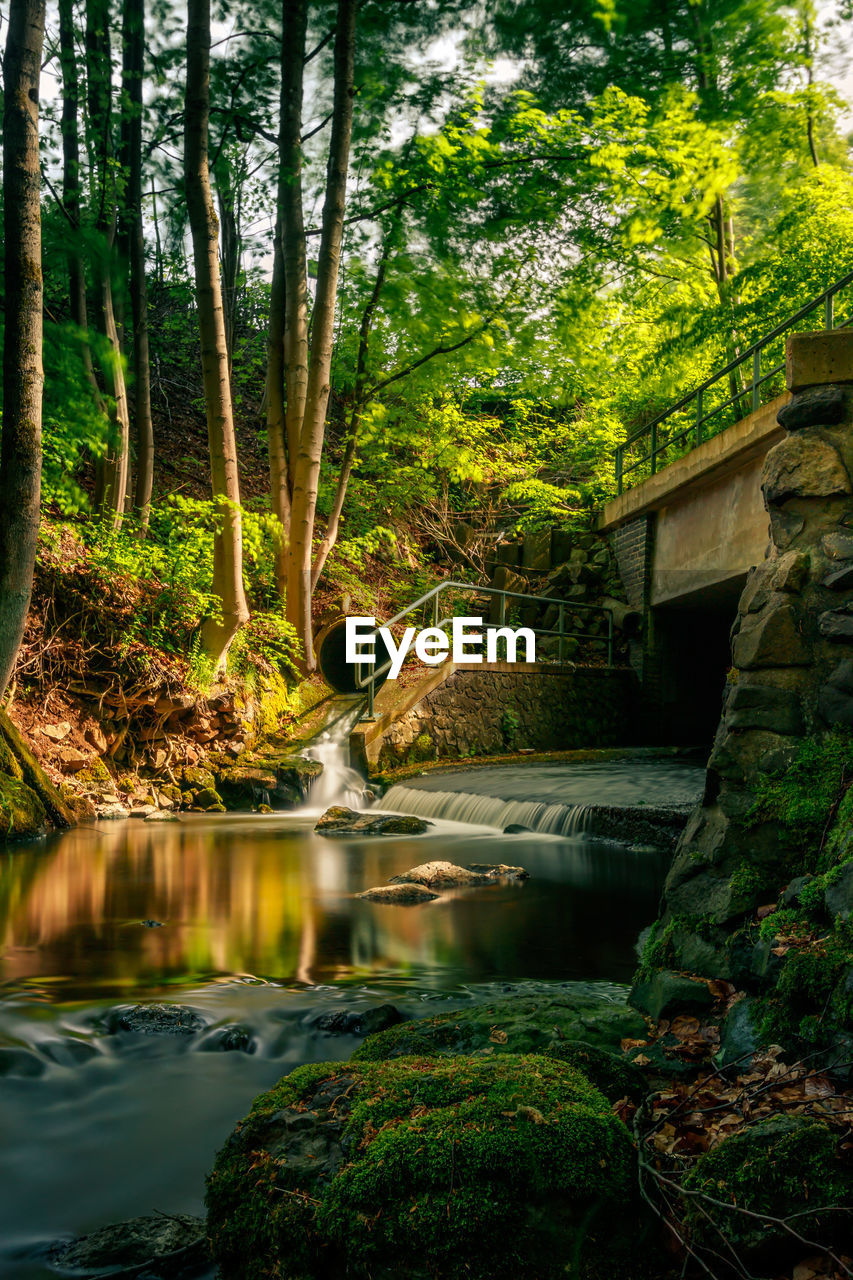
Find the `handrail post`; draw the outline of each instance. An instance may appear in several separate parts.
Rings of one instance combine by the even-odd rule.
[[[433,627],[437,627],[439,620],[439,599],[438,592],[436,592],[433,597],[433,604],[432,615],[433,613],[432,623]]]
[[[761,348],[757,347],[753,354],[752,391],[751,403],[752,411],[755,412],[760,406],[760,376]]]
[[[612,610],[608,610],[608,667],[613,667],[613,614]]]
[[[825,300],[825,329],[830,330],[834,328],[834,294],[830,293]]]
[[[623,491],[623,449],[621,445],[616,447],[616,453],[615,458],[616,464],[615,468],[616,472],[617,494],[621,495]]]
[[[657,431],[657,423],[653,422],[651,426],[650,437],[650,451],[651,473],[652,475],[656,474],[657,466],[657,452],[658,448]]]
[[[374,702],[375,676],[372,676],[368,684],[368,697],[367,718],[371,720],[374,718]]]
[[[697,393],[696,402],[695,443],[698,447],[702,442],[703,412],[704,398],[703,389],[700,388]]]
[[[558,664],[562,665],[563,661],[564,617],[564,606],[562,602],[559,604],[558,621],[558,627],[559,631],[558,642]]]

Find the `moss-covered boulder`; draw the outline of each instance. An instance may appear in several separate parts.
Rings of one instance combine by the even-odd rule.
[[[853,1175],[839,1158],[837,1137],[822,1123],[806,1117],[780,1117],[768,1119],[725,1140],[700,1158],[684,1182],[688,1217],[694,1238],[717,1248],[722,1235],[742,1254],[783,1259],[790,1256],[794,1238],[778,1220],[797,1214],[791,1225],[800,1236],[820,1243],[825,1248],[837,1245],[848,1251],[853,1227]]]
[[[404,1274],[417,1280],[500,1280],[525,1276],[546,1279],[630,1275],[614,1222],[625,1232],[624,1255],[636,1252],[635,1157],[628,1134],[600,1093],[570,1065],[536,1056],[488,1059],[409,1059],[380,1063],[320,1064],[299,1068],[258,1100],[218,1156],[207,1190],[209,1239],[223,1280],[318,1280],[345,1274],[355,1280],[390,1280]]]
[[[426,1056],[467,1054],[522,1053],[544,1053],[555,1041],[582,1042],[593,1047],[618,1051],[623,1038],[644,1038],[647,1033],[646,1023],[638,1013],[621,1003],[600,999],[590,994],[567,992],[529,996],[512,996],[404,1023],[369,1037],[354,1055],[360,1061],[380,1061],[413,1054]]]
[[[46,828],[46,814],[45,809],[38,795],[22,781],[8,774],[0,773],[0,841],[32,837],[44,832]]]
[[[650,1086],[643,1072],[629,1060],[619,1054],[581,1042],[554,1041],[545,1052],[545,1056],[567,1062],[578,1070],[612,1103],[625,1099],[638,1104],[648,1093]]]

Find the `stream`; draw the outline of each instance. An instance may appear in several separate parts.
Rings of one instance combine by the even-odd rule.
[[[327,839],[313,833],[318,809],[266,815],[183,815],[177,822],[106,821],[45,840],[7,847],[0,861],[0,1276],[28,1280],[54,1275],[38,1257],[45,1244],[150,1211],[203,1213],[204,1178],[221,1143],[255,1096],[298,1063],[346,1058],[360,1042],[359,1034],[335,1034],[317,1023],[325,1015],[391,1003],[408,1017],[553,983],[581,984],[620,999],[636,965],[635,938],[655,916],[669,853],[599,839],[566,822],[508,836],[500,828],[523,820],[493,807],[524,804],[569,810],[583,803],[688,802],[699,794],[703,771],[673,759],[625,764],[504,767],[429,776],[394,788],[379,804],[398,811],[427,812],[433,825],[425,836]],[[529,881],[454,892],[419,908],[379,905],[352,896],[421,862],[442,858],[457,863],[502,861],[527,867]],[[116,1029],[117,1009],[158,1000],[191,1006],[204,1028],[193,1035],[146,1035]],[[223,1053],[217,1031],[241,1027],[242,1048]]]

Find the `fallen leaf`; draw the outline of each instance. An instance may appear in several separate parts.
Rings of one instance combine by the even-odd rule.
[[[489,1039],[494,1043],[499,1044],[503,1044],[507,1043],[508,1037],[506,1032],[496,1027],[492,1027],[490,1033]]]

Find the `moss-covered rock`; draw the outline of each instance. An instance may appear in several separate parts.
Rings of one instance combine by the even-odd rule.
[[[407,1055],[442,1055],[546,1052],[558,1037],[570,1042],[582,1042],[595,1048],[618,1049],[622,1038],[642,1038],[648,1033],[644,1019],[626,1005],[568,991],[564,993],[535,996],[513,996],[401,1024],[369,1037],[356,1052],[355,1058],[362,1061],[379,1061]]]
[[[501,1280],[523,1276],[544,1280],[630,1273],[620,1251],[616,1219],[635,1252],[634,1156],[629,1136],[601,1094],[569,1064],[534,1056],[488,1059],[410,1059],[379,1063],[322,1064],[299,1068],[258,1100],[220,1153],[208,1183],[208,1234],[223,1280],[260,1280],[282,1277],[316,1280],[334,1275],[385,1280],[404,1274],[419,1280]]]
[[[182,776],[182,791],[190,790],[195,791],[208,789],[215,790],[216,783],[213,773],[209,770],[200,766],[189,766],[184,768]]]
[[[716,1248],[722,1233],[738,1250],[752,1254],[790,1256],[792,1237],[780,1224],[747,1216],[753,1213],[779,1219],[808,1209],[791,1224],[800,1235],[828,1246],[849,1242],[853,1218],[853,1177],[837,1156],[837,1139],[823,1123],[802,1117],[772,1118],[731,1137],[701,1157],[685,1181],[688,1215],[694,1237]]]
[[[31,837],[44,833],[46,826],[46,811],[38,795],[22,781],[8,774],[0,773],[0,840],[9,840]]]
[[[625,1098],[638,1104],[647,1094],[650,1087],[643,1072],[630,1061],[619,1054],[581,1042],[554,1041],[545,1051],[545,1056],[567,1062],[578,1070],[613,1104]]]

